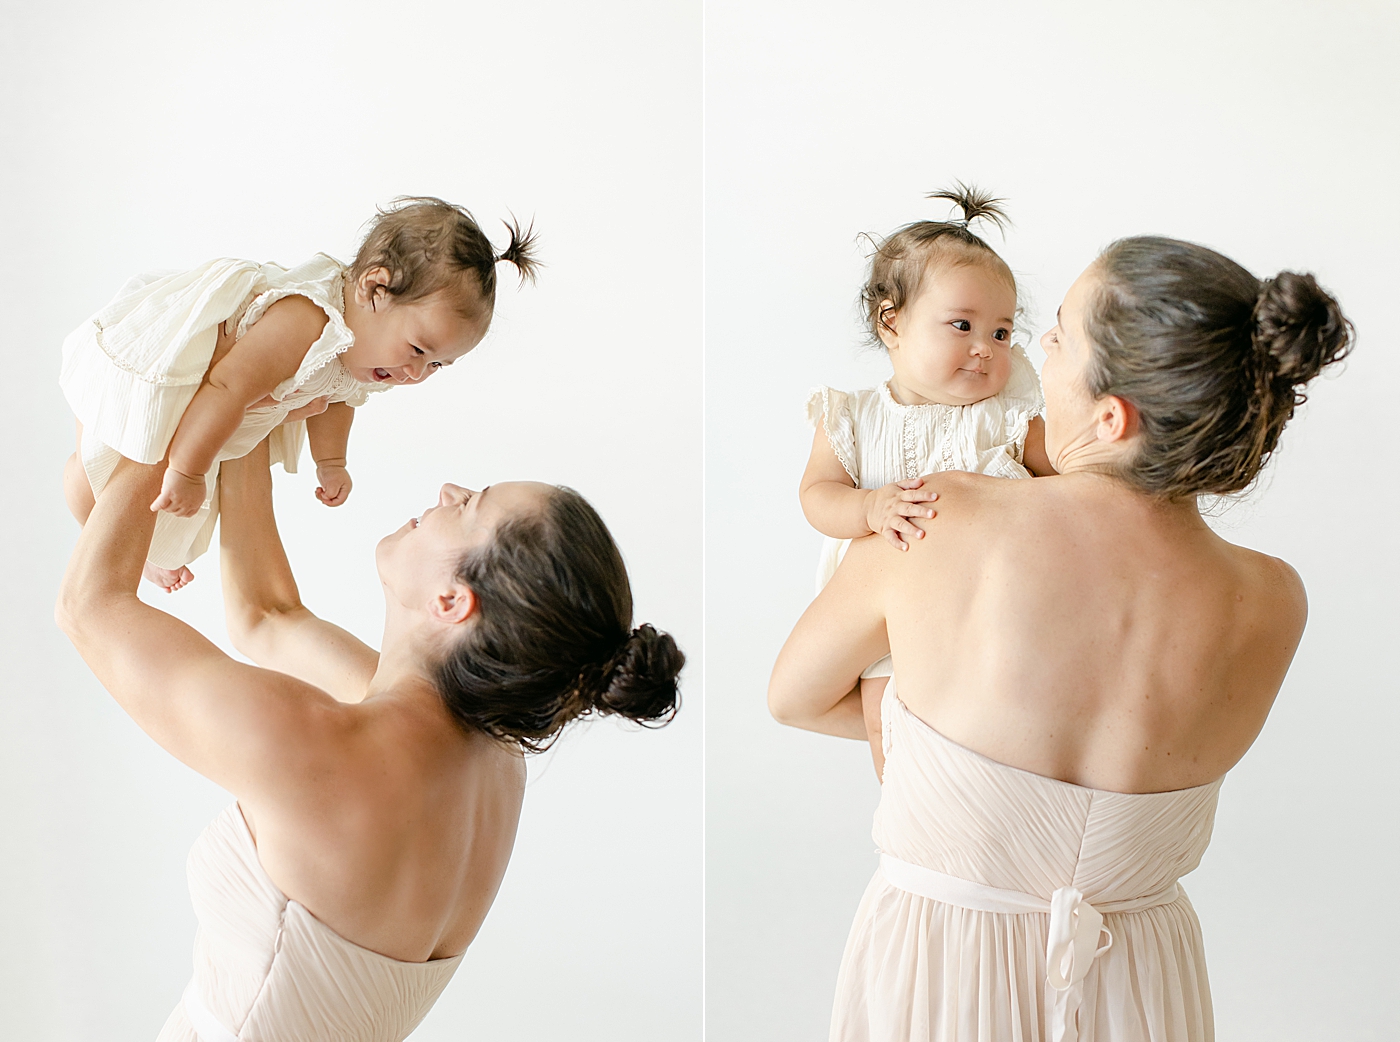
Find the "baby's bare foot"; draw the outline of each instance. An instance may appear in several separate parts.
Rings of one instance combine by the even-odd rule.
[[[176,569],[167,569],[158,567],[147,561],[143,568],[143,577],[164,589],[168,593],[178,590],[193,580],[194,575],[186,565]]]

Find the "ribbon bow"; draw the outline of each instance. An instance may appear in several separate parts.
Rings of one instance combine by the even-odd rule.
[[[1056,991],[1052,1011],[1051,1042],[1078,1042],[1078,1014],[1083,998],[1083,981],[1095,958],[1109,950],[1113,942],[1112,934],[1103,925],[1103,915],[1084,899],[1083,893],[1072,887],[1061,887],[1051,897],[1047,949],[1048,983]],[[1107,943],[1098,946],[1100,934],[1107,934]]]

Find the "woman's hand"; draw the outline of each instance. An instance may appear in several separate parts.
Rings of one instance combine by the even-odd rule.
[[[923,488],[923,478],[916,478],[886,485],[869,493],[866,500],[866,521],[872,533],[880,534],[896,548],[902,550],[908,550],[906,539],[923,539],[924,532],[909,519],[914,518],[932,519],[937,512],[927,505],[938,499],[938,493]]]
[[[207,487],[204,475],[187,475],[169,466],[165,472],[159,494],[149,507],[152,512],[165,511],[182,518],[192,517],[202,508],[207,497]]]

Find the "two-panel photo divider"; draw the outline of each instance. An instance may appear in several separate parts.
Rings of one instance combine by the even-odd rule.
[[[0,39],[7,212],[0,336],[15,384],[3,429],[8,576],[0,609],[0,1042],[445,1042],[456,1039],[603,1042],[1309,1042],[1393,1038],[1400,833],[1394,527],[1400,500],[1384,462],[1400,365],[1391,319],[1400,235],[1399,11],[1372,3],[839,2],[321,3],[186,5],[10,4]]]

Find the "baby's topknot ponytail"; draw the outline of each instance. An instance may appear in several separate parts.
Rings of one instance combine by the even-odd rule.
[[[441,291],[450,293],[459,313],[469,319],[489,319],[493,311],[496,286],[495,266],[500,259],[515,263],[523,279],[532,279],[540,265],[534,254],[535,236],[532,226],[522,234],[518,222],[507,223],[512,240],[500,256],[468,210],[434,197],[401,196],[376,213],[347,275],[353,284],[369,271],[380,268],[388,272],[388,283],[379,291],[400,303],[411,303]]]
[[[534,231],[533,222],[522,232],[519,222],[513,216],[510,222],[503,221],[510,234],[510,240],[507,246],[496,258],[496,263],[507,262],[516,267],[522,283],[526,281],[534,283],[541,264],[535,255],[537,235]]]
[[[925,274],[935,265],[981,264],[1016,290],[1014,277],[1004,260],[979,236],[970,230],[969,223],[982,218],[1003,231],[1009,220],[1002,205],[1005,200],[957,180],[950,188],[927,193],[926,199],[951,201],[963,212],[960,220],[938,221],[924,220],[905,225],[883,241],[867,235],[876,248],[870,256],[866,279],[860,294],[860,305],[864,315],[868,342],[875,347],[883,346],[883,335],[892,331],[891,319],[917,294]]]
[[[1009,220],[1002,205],[1006,200],[994,196],[989,192],[955,181],[951,188],[928,193],[925,197],[931,200],[948,200],[958,207],[963,213],[962,220],[955,222],[965,228],[975,220],[984,219],[995,225],[999,231],[1004,231]]]

